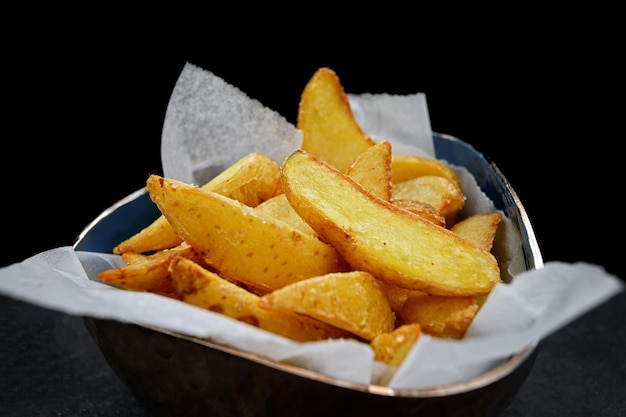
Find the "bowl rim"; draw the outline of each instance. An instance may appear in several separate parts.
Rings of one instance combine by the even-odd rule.
[[[259,354],[212,341],[182,334],[154,326],[137,323],[132,323],[138,326],[211,348],[285,372],[316,381],[335,386],[382,396],[393,397],[405,397],[418,398],[441,397],[465,393],[479,389],[496,382],[510,374],[524,362],[531,357],[539,345],[539,340],[533,342],[498,365],[479,375],[463,381],[423,388],[394,388],[387,386],[375,384],[363,384],[329,376],[325,374],[274,360]],[[526,243],[528,243],[532,262],[531,268],[539,269],[543,267],[543,259],[528,215],[516,193],[506,178],[493,161],[489,161],[479,152],[466,142],[452,135],[433,132],[433,136],[438,136],[444,139],[461,142],[471,148],[488,165],[494,170],[513,199],[517,208]],[[82,229],[76,238],[72,246],[75,250],[80,250],[79,246],[92,229],[101,221],[123,206],[147,194],[147,187],[142,187],[117,201],[103,211]]]

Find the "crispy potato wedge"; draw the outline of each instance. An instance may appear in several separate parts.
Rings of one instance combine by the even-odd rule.
[[[400,366],[408,353],[421,335],[421,329],[419,324],[405,324],[399,326],[390,332],[380,334],[373,339],[370,344],[375,354],[375,360],[379,361],[391,366]]]
[[[124,261],[127,265],[129,264],[141,262],[146,260],[149,259],[149,255],[148,255],[141,253],[128,252],[121,254],[121,256]]]
[[[451,180],[445,177],[429,175],[424,175],[398,183],[394,183],[392,191],[394,201],[397,200],[417,200],[431,205],[445,218],[447,226],[450,227],[455,224],[465,203],[465,196],[461,187]]]
[[[436,225],[409,211],[398,208],[391,203],[374,197],[354,181],[331,165],[302,150],[297,150],[285,159],[282,167],[283,191],[298,214],[343,256],[353,269],[366,271],[386,282],[402,287],[440,295],[473,295],[489,292],[500,279],[499,266],[494,256],[445,228]]]
[[[370,147],[357,157],[353,164],[347,169],[346,174],[362,186],[366,190],[378,197],[390,202],[392,195],[391,166],[392,149],[391,144],[387,141],[383,141]]]
[[[286,222],[294,228],[303,232],[316,236],[318,235],[295,211],[288,201],[284,193],[275,196],[267,200],[255,207],[255,211],[265,216],[272,216],[277,219]]]
[[[251,207],[256,207],[257,205],[280,192],[280,166],[273,160],[262,153],[254,152],[243,157],[232,165],[227,168],[207,183],[201,187],[201,189],[214,192],[234,200]]]
[[[248,291],[204,268],[192,261],[181,257],[175,257],[170,264],[170,273],[179,299],[187,303],[219,313],[268,331],[299,341],[310,341],[335,338],[355,337],[348,333],[312,318],[281,310],[261,308],[259,304],[259,296]]]
[[[444,216],[436,209],[430,204],[420,201],[416,200],[402,199],[394,199],[393,204],[397,207],[407,210],[419,215],[425,219],[430,221],[435,224],[441,227],[446,227],[446,220]]]
[[[166,219],[162,216],[160,216],[145,228],[123,241],[113,248],[113,253],[117,254],[121,254],[129,252],[138,253],[145,253],[164,249],[168,249],[179,245],[182,241],[181,237],[174,231]]]
[[[458,176],[445,162],[435,159],[422,156],[408,155],[392,155],[392,180],[394,184],[425,175],[441,176],[449,179],[453,181],[461,188],[461,183]]]
[[[261,306],[292,311],[312,317],[336,327],[357,335],[366,340],[370,341],[379,334],[391,331],[394,327],[395,318],[388,301],[377,280],[369,273],[362,271],[352,271],[341,273],[332,273],[296,282],[262,296],[261,301]]]
[[[202,257],[191,247],[182,245],[171,249],[163,250],[151,255],[146,255],[143,260],[129,264],[123,267],[114,269],[106,270],[98,274],[98,279],[104,282],[115,285],[128,290],[145,291],[151,292],[171,297],[175,297],[175,292],[168,269],[169,263],[174,256],[180,256],[200,261]]]
[[[255,152],[243,157],[204,185],[202,189],[215,192],[239,201],[246,205],[254,207],[277,193],[280,188],[280,167],[275,161],[263,154]],[[127,252],[143,253],[173,247],[181,243],[182,239],[173,229],[169,223],[164,217],[160,217],[136,234],[122,242],[113,249],[114,253],[119,254]]]
[[[406,299],[400,318],[403,323],[419,323],[423,332],[435,337],[461,339],[465,334],[472,322],[479,308],[477,298],[473,296],[463,296],[459,297],[451,296],[441,296],[431,295],[416,291],[412,291]]]
[[[499,212],[488,212],[473,215],[462,220],[451,227],[451,231],[455,232],[460,236],[474,243],[486,251],[491,251],[496,234],[503,215]]]
[[[388,300],[392,310],[396,316],[396,319],[398,319],[401,312],[402,312],[405,302],[412,290],[405,288],[379,280],[381,286]]]
[[[323,67],[316,71],[306,85],[301,95],[297,117],[297,128],[303,132],[303,139],[301,148],[315,155],[319,158],[337,167],[341,172],[345,172],[352,164],[357,157],[376,142],[363,131],[355,119],[347,96],[336,73],[329,68]]]
[[[146,182],[149,195],[178,234],[191,246],[202,255],[206,263],[230,278],[260,289],[273,290],[299,280],[332,272],[344,271],[347,267],[346,263],[333,247],[306,233],[301,232],[288,224],[271,216],[265,216],[234,199],[178,181],[161,177],[157,175],[151,175]]]

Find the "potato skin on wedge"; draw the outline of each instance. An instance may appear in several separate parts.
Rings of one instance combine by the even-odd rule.
[[[391,201],[392,197],[391,161],[392,155],[391,143],[387,141],[383,141],[368,148],[360,154],[346,172],[346,174],[374,195],[387,201]]]
[[[377,280],[369,273],[362,271],[351,271],[342,273],[332,273],[299,281],[272,292],[261,297],[261,305],[273,308],[280,308],[312,317],[336,327],[355,334],[366,340],[370,341],[380,334],[392,331],[394,327],[395,318],[386,296]]]
[[[442,161],[428,157],[413,155],[393,155],[391,163],[392,173],[392,179],[393,183],[398,183],[418,177],[426,175],[441,176],[451,180],[461,188],[461,182],[458,176],[451,167]]]
[[[450,228],[451,231],[476,244],[484,250],[491,251],[495,237],[502,219],[502,214],[499,212],[488,212],[473,215],[457,223]]]
[[[169,262],[175,256],[185,257],[200,261],[201,257],[194,249],[188,246],[180,245],[174,248],[165,250],[149,255],[145,255],[143,259],[119,268],[106,270],[99,273],[98,277],[101,281],[121,287],[130,290],[151,292],[174,298],[175,292],[168,269]]]
[[[447,338],[460,339],[464,336],[478,311],[479,307],[476,297],[472,296],[467,296],[451,297],[431,295],[426,294],[416,291],[412,291],[409,295],[404,303],[402,312],[398,315],[404,323],[416,323],[420,325],[424,333],[441,338]]]
[[[316,71],[306,85],[301,95],[297,118],[297,128],[303,132],[302,149],[314,154],[319,158],[335,166],[344,173],[358,156],[370,147],[377,143],[363,131],[354,117],[348,97],[336,73],[331,68],[323,67]]]
[[[381,334],[372,340],[370,344],[375,353],[375,360],[385,363],[391,366],[400,366],[411,349],[421,335],[421,328],[419,324],[404,324],[394,329],[393,331]]]
[[[273,217],[261,215],[252,208],[222,195],[179,181],[152,175],[147,179],[147,189],[151,198],[179,235],[202,256],[207,264],[229,277],[259,289],[273,290],[298,280],[331,272],[344,271],[347,265],[334,248],[308,233],[304,233]]]
[[[280,182],[280,168],[278,164],[266,155],[257,152],[253,152],[243,157],[201,187],[202,189],[218,193],[249,206],[254,207],[279,192]],[[139,253],[170,248],[179,244],[183,241],[164,216],[159,216],[155,221],[139,232],[117,245],[112,252],[119,254],[131,252]]]
[[[475,295],[489,292],[500,279],[499,266],[494,256],[450,231],[406,210],[397,208],[391,203],[375,197],[366,191],[357,183],[331,165],[302,150],[297,150],[285,159],[282,168],[282,190],[298,214],[343,256],[353,269],[367,271],[379,279],[402,287],[439,295]]]
[[[286,311],[263,308],[259,306],[259,296],[248,291],[222,278],[218,275],[183,257],[177,257],[172,260],[169,268],[179,299],[187,303],[219,313],[254,326],[297,341],[311,341],[335,338],[354,337],[348,333],[311,318]]]
[[[445,177],[432,175],[424,175],[402,182],[394,183],[392,191],[393,200],[414,200],[429,204],[435,208],[445,219],[446,224],[448,228],[455,224],[459,217],[461,211],[465,204],[465,196],[461,187],[452,180]]]

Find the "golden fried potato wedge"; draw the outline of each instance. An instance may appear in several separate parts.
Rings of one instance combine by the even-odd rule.
[[[421,329],[419,324],[406,324],[396,327],[392,332],[383,333],[375,337],[370,343],[370,345],[374,351],[375,355],[375,360],[391,366],[400,366],[408,353],[419,338],[421,334]]]
[[[286,222],[294,228],[317,237],[317,234],[295,211],[288,201],[284,193],[275,196],[265,201],[254,208],[256,212],[264,216],[272,216],[277,219]]]
[[[472,322],[479,308],[477,298],[473,296],[461,296],[463,297],[430,295],[416,291],[412,291],[406,299],[400,318],[403,323],[419,323],[423,332],[435,337],[461,339],[465,334]]]
[[[128,252],[121,254],[121,256],[124,261],[127,265],[130,264],[144,261],[148,259],[149,259],[149,255],[148,255],[141,253]]]
[[[503,215],[499,212],[488,212],[473,215],[462,220],[451,227],[451,231],[472,242],[486,251],[491,251],[496,234]]]
[[[207,183],[201,187],[201,189],[214,192],[234,200],[251,207],[256,207],[257,205],[280,192],[280,166],[273,160],[262,153],[254,152],[243,157],[232,165],[227,168]]]
[[[425,175],[441,176],[449,179],[453,181],[461,188],[461,183],[459,178],[453,169],[443,161],[423,156],[409,155],[392,155],[392,180],[394,184]]]
[[[170,272],[178,297],[181,301],[222,314],[257,327],[298,341],[310,341],[334,338],[355,337],[348,333],[312,318],[286,311],[263,308],[259,307],[259,296],[248,291],[191,261],[177,256],[170,264]]]
[[[246,205],[254,207],[277,193],[280,188],[280,166],[265,154],[254,152],[243,157],[204,185],[202,189],[215,192],[239,201]],[[174,247],[182,242],[181,238],[173,229],[164,217],[160,216],[159,218],[142,230],[119,244],[113,249],[114,253],[119,254],[127,252],[141,253]]]
[[[451,180],[445,177],[429,175],[424,175],[398,183],[394,183],[392,191],[394,200],[415,200],[430,204],[445,218],[447,226],[450,227],[455,224],[465,203],[465,196],[461,187]]]
[[[391,331],[394,327],[395,318],[388,301],[377,280],[369,273],[362,271],[352,271],[341,273],[332,273],[296,282],[262,296],[261,301],[261,306],[292,311],[312,317],[336,327],[355,334],[366,340],[370,341],[379,334]]]
[[[376,142],[363,131],[355,119],[347,96],[336,73],[329,68],[323,67],[316,71],[306,85],[301,95],[297,117],[297,128],[303,132],[303,139],[301,148],[315,155],[319,158],[337,167],[341,172],[345,172],[352,164],[357,157]]]
[[[182,243],[182,240],[163,216],[160,216],[154,221],[142,230],[123,241],[113,248],[113,253],[117,254],[121,254],[129,252],[138,253],[143,253],[172,248]]]
[[[391,201],[392,193],[391,168],[392,147],[389,141],[383,141],[370,147],[357,157],[353,164],[347,169],[346,174],[362,186],[366,190],[374,195],[387,201]]]
[[[399,314],[402,312],[405,302],[412,290],[405,288],[380,280],[379,281],[380,285],[388,300],[391,308],[395,315],[397,320],[399,318]]]
[[[178,181],[152,174],[147,181],[147,187],[150,197],[180,236],[203,256],[206,263],[230,278],[260,289],[273,290],[302,279],[345,270],[347,265],[334,248],[311,235],[300,231],[286,223],[271,216],[265,216],[234,199]]]
[[[397,207],[410,211],[421,216],[425,219],[430,221],[435,224],[441,227],[446,227],[446,220],[444,216],[436,209],[430,204],[420,201],[416,200],[402,199],[394,199],[393,204]]]
[[[132,263],[120,268],[105,270],[98,274],[98,279],[104,282],[115,285],[128,290],[147,291],[171,297],[175,295],[174,289],[168,269],[169,263],[174,256],[179,256],[197,260],[198,261],[202,259],[192,247],[182,245],[171,249],[163,250],[151,255],[146,255],[143,260]]]
[[[285,159],[282,167],[283,191],[298,214],[343,256],[353,269],[367,271],[379,279],[402,287],[440,295],[473,295],[489,292],[500,279],[499,266],[494,256],[447,229],[438,226],[420,216],[395,206],[364,191],[358,184],[329,164],[302,150],[297,150]]]

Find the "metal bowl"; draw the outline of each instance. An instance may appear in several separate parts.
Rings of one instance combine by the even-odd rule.
[[[360,416],[496,416],[506,408],[524,382],[535,360],[538,344],[530,346],[483,375],[462,382],[425,389],[393,389],[385,386],[358,384],[271,360],[253,353],[254,347],[246,351],[181,335],[160,329],[113,321],[84,317],[85,324],[110,366],[142,403],[156,416],[184,415],[189,416],[343,416],[348,414]],[[498,168],[470,145],[452,136],[434,133],[436,156],[452,164],[466,167],[496,207],[506,213],[521,237],[525,269],[541,268],[543,264],[537,241],[526,213],[513,189]],[[145,189],[140,189],[107,209],[84,229],[74,244],[75,250],[109,253],[115,245],[145,227],[160,215]]]

